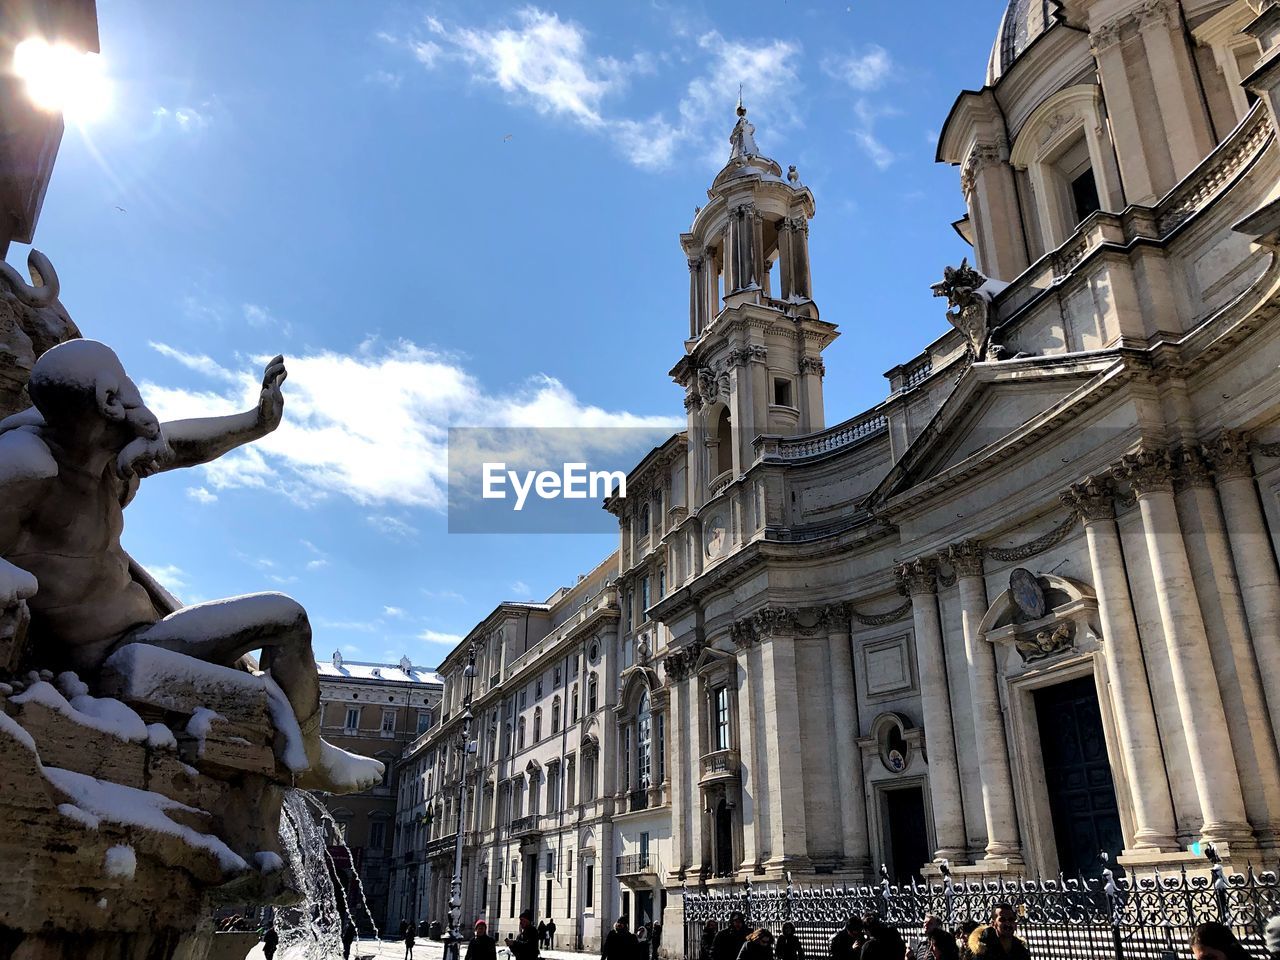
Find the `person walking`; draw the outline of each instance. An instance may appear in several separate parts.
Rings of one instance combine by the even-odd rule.
[[[704,925],[702,930],[697,960],[712,960],[714,941],[718,932],[718,923],[714,920],[708,920]]]
[[[863,916],[864,939],[859,952],[859,960],[903,960],[907,953],[907,948],[896,928],[883,922],[877,913],[868,913]]]
[[[507,948],[511,951],[512,960],[538,960],[540,955],[538,930],[534,927],[532,920],[532,911],[527,909],[519,915],[519,929],[514,937],[508,936],[505,941]]]
[[[537,926],[537,932],[539,944],[541,947],[545,947],[547,943],[547,929],[545,921],[540,920]]]
[[[977,960],[1030,960],[1030,953],[1024,941],[1015,935],[1017,914],[1011,903],[997,903],[992,910],[992,918],[990,924],[978,927],[969,935],[968,942],[969,954]]]
[[[862,920],[856,916],[850,916],[846,921],[844,928],[832,937],[829,946],[829,954],[830,960],[858,960],[858,954],[860,950],[864,933]]]
[[[729,923],[727,927],[717,933],[713,942],[711,960],[736,960],[746,939],[748,933],[745,923],[745,915],[740,911],[733,911],[730,915]]]
[[[415,943],[415,926],[411,923],[403,924],[405,952],[404,960],[412,960]]]
[[[546,929],[546,946],[549,950],[554,948],[554,943],[556,931],[556,925],[553,918],[548,918]]]
[[[636,937],[628,928],[628,920],[624,915],[616,920],[613,928],[606,936],[603,943],[601,953],[601,960],[636,960],[638,952],[638,942]]]
[[[662,926],[660,922],[654,922],[650,930],[649,937],[649,951],[646,960],[658,960],[662,936]]]
[[[795,932],[795,925],[790,922],[785,922],[782,927],[782,933],[777,939],[773,949],[778,960],[805,960],[805,953],[802,945]]]
[[[1240,943],[1229,927],[1219,922],[1205,922],[1196,927],[1189,942],[1195,960],[1249,960],[1250,955]]]
[[[740,950],[737,960],[773,960],[773,943],[774,939],[771,931],[764,927],[759,927],[750,933],[746,938]]]
[[[487,923],[484,919],[478,919],[474,926],[474,934],[468,945],[464,960],[496,960],[496,941],[488,934]]]
[[[939,926],[927,934],[923,941],[928,945],[929,953],[927,960],[960,960],[960,953],[956,938],[942,927],[939,922]]]
[[[344,960],[350,960],[350,955],[352,944],[356,937],[357,931],[349,917],[344,923],[341,936]]]
[[[922,937],[912,946],[910,960],[930,960],[932,953],[931,934],[935,931],[943,931],[942,921],[936,915],[927,914],[924,919]],[[956,938],[952,937],[953,945]]]
[[[263,950],[266,960],[272,960],[276,952],[279,941],[279,936],[274,926],[268,928],[263,939]]]

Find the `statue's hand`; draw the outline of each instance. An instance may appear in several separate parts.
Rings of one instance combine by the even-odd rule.
[[[257,411],[258,426],[264,434],[274,431],[281,422],[284,403],[281,386],[287,375],[283,356],[278,355],[268,363],[264,371],[262,388]]]

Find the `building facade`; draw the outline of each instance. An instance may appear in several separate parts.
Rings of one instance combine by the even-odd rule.
[[[938,160],[958,166],[966,212],[952,226],[973,246],[973,264],[948,269],[934,292],[947,301],[948,332],[888,373],[889,395],[873,409],[826,427],[823,352],[839,331],[818,313],[807,248],[816,199],[796,173],[763,156],[741,107],[729,159],[681,242],[689,263],[690,334],[670,375],[684,390],[688,427],[636,467],[625,500],[609,501],[622,531],[607,590],[612,644],[600,677],[603,714],[572,740],[579,759],[591,737],[599,746],[596,819],[573,832],[575,856],[614,866],[599,892],[609,910],[679,923],[681,887],[786,877],[822,883],[935,873],[943,860],[956,875],[1097,874],[1104,854],[1133,871],[1201,864],[1206,843],[1233,868],[1275,859],[1280,822],[1280,400],[1280,145],[1280,5],[1272,0],[1009,0],[982,89],[961,93],[939,137]],[[479,728],[502,731],[546,698],[520,692],[582,642],[555,626],[564,596],[534,616],[547,626],[476,687]],[[545,814],[517,792],[510,819],[480,807],[490,891],[517,878],[516,903],[547,911],[524,871],[554,832],[502,837],[501,825]],[[527,745],[479,765],[483,788],[530,790],[552,763]],[[491,645],[495,623],[486,620],[448,660],[445,701],[460,704],[455,684],[472,641]],[[468,893],[463,914],[508,915],[508,901]],[[455,734],[447,725],[425,739],[438,749]]]
[[[397,761],[410,744],[428,731],[437,719],[444,681],[434,671],[414,665],[406,656],[397,665],[346,661],[336,650],[330,662],[317,662],[320,683],[322,737],[349,752],[382,760],[386,771],[383,782],[362,793],[337,797],[320,795],[346,845],[335,844],[329,851],[343,887],[342,894],[361,929],[383,924],[387,914],[397,794]],[[369,918],[361,904],[361,886],[368,905]]]

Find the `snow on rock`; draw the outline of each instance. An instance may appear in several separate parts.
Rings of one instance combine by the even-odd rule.
[[[988,279],[976,289],[975,293],[989,302],[1005,290],[1010,285],[1006,282],[993,279]]]
[[[81,696],[89,695],[89,687],[80,680],[77,674],[72,671],[65,671],[57,676],[57,686],[68,700]]]
[[[264,684],[268,697],[268,707],[272,721],[277,732],[284,740],[284,747],[280,760],[290,772],[297,773],[307,770],[309,765],[303,742],[302,734],[294,709],[281,689],[270,676],[264,673],[257,676]]]
[[[177,745],[176,737],[168,727],[161,723],[154,723],[147,726],[147,744],[153,749],[176,749]]]
[[[198,745],[197,756],[203,756],[205,747],[205,741],[211,730],[212,724],[216,721],[225,719],[222,715],[206,707],[197,707],[190,718],[186,726],[186,733],[196,739]]]
[[[213,856],[225,872],[237,872],[249,869],[246,862],[217,837],[199,832],[169,818],[168,811],[198,814],[202,812],[156,793],[100,780],[65,769],[45,767],[44,775],[56,788],[71,798],[77,808],[102,821],[141,828],[170,836]]]
[[[100,819],[90,814],[73,804],[65,803],[58,805],[56,809],[62,815],[78,823],[88,829],[97,830],[100,824]]]
[[[36,578],[28,572],[1,558],[0,559],[0,603],[6,606],[14,604],[21,600],[29,599],[38,592],[38,584]]]
[[[131,846],[124,844],[120,844],[110,847],[106,852],[104,860],[104,872],[106,876],[124,879],[133,879],[136,871],[137,863],[135,851]]]
[[[17,429],[0,434],[0,484],[53,478],[58,475],[58,466],[44,441],[31,430]]]
[[[283,868],[283,862],[281,857],[273,851],[259,851],[254,854],[254,860],[256,865],[261,873],[266,874],[277,872]]]
[[[33,753],[38,753],[34,740],[28,732],[12,718],[0,710],[0,731],[11,737]]]
[[[40,679],[32,683],[23,693],[11,698],[14,704],[38,703],[63,715],[77,724],[132,742],[145,742],[148,738],[146,725],[136,713],[122,702],[108,698],[96,698],[83,694],[75,696],[70,702],[47,680]],[[87,688],[72,674],[62,674],[75,681],[71,689]]]

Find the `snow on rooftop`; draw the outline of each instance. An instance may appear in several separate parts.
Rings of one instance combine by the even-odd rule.
[[[419,666],[399,664],[372,663],[348,661],[337,655],[332,661],[317,661],[317,669],[321,679],[343,679],[404,684],[443,685],[443,678],[433,670]]]

